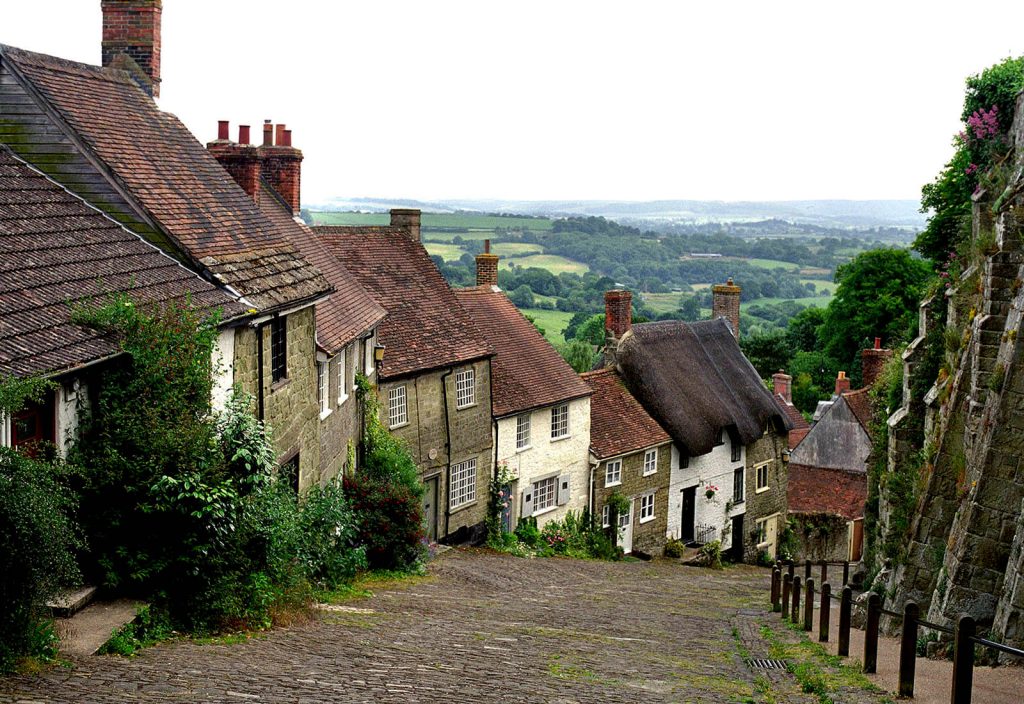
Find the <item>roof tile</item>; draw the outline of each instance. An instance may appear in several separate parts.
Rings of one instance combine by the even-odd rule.
[[[671,437],[629,392],[619,375],[613,368],[584,373],[580,376],[594,392],[591,401],[591,452],[600,459],[604,459],[634,452],[653,446],[671,442]]]

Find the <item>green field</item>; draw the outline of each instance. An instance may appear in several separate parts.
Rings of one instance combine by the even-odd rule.
[[[686,294],[675,292],[673,293],[646,293],[642,294],[643,299],[647,307],[658,314],[677,311],[681,299],[684,295],[688,296],[693,294]]]
[[[569,322],[572,317],[572,313],[553,310],[529,308],[527,309],[521,309],[524,314],[534,319],[538,325],[545,329],[545,336],[547,340],[553,344],[559,345],[565,342],[562,332]]]
[[[585,264],[556,255],[538,254],[519,258],[501,260],[498,266],[502,268],[508,268],[510,263],[514,263],[516,267],[524,268],[533,267],[546,269],[556,275],[565,272],[580,274],[586,273],[590,268]]]
[[[787,270],[794,271],[800,268],[798,264],[779,260],[775,260],[755,258],[741,260],[747,262],[751,265],[760,268],[769,269],[782,268]]]
[[[814,306],[823,308],[827,307],[832,298],[832,296],[818,296],[795,299],[774,297],[767,297],[745,302],[741,302],[741,310],[744,310],[753,305],[758,305],[780,303],[791,300],[808,307]]]
[[[815,279],[802,278],[800,280],[802,284],[810,284],[814,285],[816,290],[819,295],[830,295],[834,292],[835,286],[834,282]]]
[[[480,215],[461,213],[423,213],[421,224],[424,229],[484,229],[492,232],[496,228],[516,228],[543,231],[552,230],[552,220],[545,218],[534,218],[510,216]],[[310,211],[315,223],[326,225],[385,225],[390,223],[390,215],[386,213],[375,213]]]
[[[492,253],[500,256],[504,256],[528,254],[544,254],[544,247],[539,244],[520,242],[494,242],[491,248]]]
[[[423,243],[429,255],[439,255],[446,261],[451,261],[458,260],[466,251],[458,246],[453,244],[432,242],[428,241]]]

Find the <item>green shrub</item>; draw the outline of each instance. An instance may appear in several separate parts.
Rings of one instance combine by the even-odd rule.
[[[528,547],[536,549],[542,547],[542,537],[535,517],[526,517],[520,519],[514,533],[517,539],[522,543]]]
[[[366,547],[356,547],[357,528],[354,515],[344,494],[342,480],[335,478],[322,487],[314,487],[304,497],[300,512],[299,529],[301,536],[298,554],[304,565],[306,574],[319,588],[333,589],[351,580],[359,570],[367,568]]]
[[[699,548],[699,555],[707,566],[713,569],[723,569],[722,558],[722,549],[720,541],[715,540],[705,544]]]
[[[423,520],[421,497],[406,485],[363,472],[358,472],[344,477],[344,491],[350,502],[357,524],[357,543],[366,547],[366,562],[371,569],[411,569],[425,555]]]
[[[677,539],[669,539],[666,543],[663,552],[664,557],[674,559],[683,557],[685,553],[685,543]]]

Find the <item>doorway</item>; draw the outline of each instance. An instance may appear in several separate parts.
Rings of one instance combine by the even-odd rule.
[[[436,542],[437,538],[438,516],[437,509],[439,485],[439,475],[436,475],[424,481],[425,490],[423,496],[423,504],[424,526],[427,538],[432,542]]]
[[[629,508],[623,513],[618,516],[619,528],[619,545],[626,554],[632,552],[632,526],[633,500],[629,499]]]
[[[730,559],[734,562],[739,563],[743,562],[744,556],[744,514],[732,517],[731,528],[731,538]]]
[[[695,503],[697,486],[682,489],[683,498],[682,505],[681,536],[681,540],[688,545],[695,541]]]

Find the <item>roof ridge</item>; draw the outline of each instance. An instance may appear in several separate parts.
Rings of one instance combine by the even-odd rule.
[[[33,51],[0,43],[0,56],[5,55],[13,59],[17,62],[19,59],[37,63],[42,63],[54,70],[66,72],[76,72],[80,74],[86,74],[100,80],[104,80],[135,85],[129,73],[123,69],[101,66],[72,60],[48,54]]]

